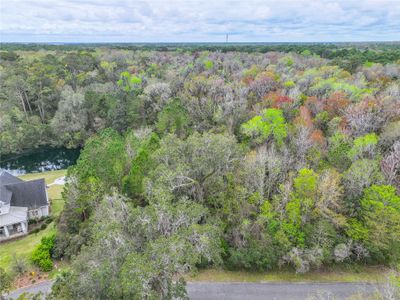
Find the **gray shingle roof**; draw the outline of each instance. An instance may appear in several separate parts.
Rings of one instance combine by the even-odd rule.
[[[24,182],[23,180],[19,179],[19,178],[12,175],[5,171],[1,173],[0,174],[0,186],[8,184],[18,183],[20,182]]]
[[[11,204],[11,206],[24,207],[28,207],[28,209],[32,209],[48,205],[47,200],[46,191],[46,187],[44,179],[41,179],[29,181],[24,181],[9,174],[5,172],[0,175],[0,201]]]
[[[12,196],[12,192],[8,190],[5,186],[0,185],[0,201],[6,205],[8,205],[10,203]]]

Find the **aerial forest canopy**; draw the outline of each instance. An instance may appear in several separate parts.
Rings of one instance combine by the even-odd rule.
[[[0,70],[0,154],[14,153],[45,145],[83,148],[77,164],[68,170],[69,179],[64,192],[65,208],[59,220],[53,257],[71,259],[71,268],[58,278],[54,287],[58,299],[149,299],[185,297],[184,274],[198,268],[220,266],[231,269],[268,270],[284,267],[300,272],[336,264],[373,264],[398,265],[400,259],[400,46],[383,44],[364,49],[365,45],[335,45],[259,46],[203,46],[209,49],[186,46],[172,49],[162,46],[132,48],[120,46],[46,46],[40,50],[32,46],[3,45]]]

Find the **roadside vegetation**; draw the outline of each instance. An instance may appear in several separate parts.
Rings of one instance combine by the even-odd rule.
[[[368,51],[333,48],[338,57],[330,59],[318,54],[314,48],[288,52],[266,51],[198,51],[194,49],[167,51],[100,48],[34,51],[13,51],[4,63],[4,89],[7,101],[0,101],[3,113],[0,142],[10,147],[1,149],[6,153],[46,144],[63,145],[70,147],[84,146],[76,165],[67,170],[69,179],[63,194],[65,204],[57,225],[54,247],[46,248],[47,240],[43,240],[43,256],[70,261],[70,265],[58,275],[53,290],[53,299],[161,299],[186,298],[185,280],[192,274],[219,274],[206,269],[224,269],[221,277],[258,272],[272,279],[274,275],[289,278],[312,276],[327,269],[373,270],[372,265],[395,269],[400,260],[400,65],[396,47],[383,45],[378,50],[372,46]],[[353,65],[347,66],[354,54],[363,58]],[[33,131],[32,135],[25,135],[26,127]],[[364,61],[367,52],[372,61]]]
[[[295,273],[292,269],[280,270],[276,270],[264,272],[244,271],[232,271],[221,269],[210,269],[200,270],[196,273],[190,276],[187,276],[187,280],[193,282],[350,282],[366,282],[374,284],[385,282],[390,273],[390,269],[380,266],[375,266],[345,265],[343,266],[333,266],[310,271],[306,273]]]

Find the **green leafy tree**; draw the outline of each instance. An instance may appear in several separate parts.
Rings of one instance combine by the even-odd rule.
[[[144,179],[155,166],[154,160],[151,154],[159,148],[159,139],[156,134],[152,134],[148,137],[141,140],[137,139],[131,132],[126,139],[127,147],[129,147],[129,153],[131,153],[129,159],[131,167],[129,172],[123,179],[123,191],[134,200],[141,200],[145,191]]]
[[[348,154],[350,159],[354,161],[355,160],[363,158],[373,158],[375,154],[376,149],[378,142],[378,138],[376,134],[375,133],[371,133],[355,139],[353,145]]]
[[[350,142],[347,136],[341,133],[336,132],[333,136],[328,139],[328,153],[327,158],[330,163],[335,167],[341,171],[346,170],[350,166],[351,162],[348,154],[351,148]]]
[[[359,205],[359,200],[362,195],[364,189],[369,187],[374,184],[382,184],[384,181],[384,177],[380,169],[379,162],[376,160],[364,159],[353,162],[349,169],[343,174],[345,192],[345,196],[348,208],[351,210],[357,209]]]
[[[156,124],[157,131],[161,134],[169,133],[173,133],[180,137],[185,137],[189,133],[190,127],[189,128],[190,122],[189,118],[185,109],[179,100],[180,99],[175,99],[164,107],[164,108],[158,115],[158,120]]]
[[[365,190],[361,203],[360,224],[349,229],[349,233],[352,238],[360,240],[365,243],[375,259],[381,261],[398,262],[400,259],[400,198],[396,192],[395,187],[388,185],[373,185]]]
[[[282,145],[283,141],[287,135],[287,126],[282,110],[273,108],[263,111],[261,116],[254,117],[247,122],[242,125],[242,130],[245,135],[253,140],[257,143],[261,143],[265,142],[268,138],[273,137],[278,145]]]
[[[133,74],[130,73],[126,71],[120,74],[120,78],[117,83],[125,92],[131,92],[141,87],[142,82],[142,78]]]

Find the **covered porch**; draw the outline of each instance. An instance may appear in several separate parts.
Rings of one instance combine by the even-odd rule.
[[[9,213],[4,215],[0,215],[0,241],[6,240],[20,236],[26,235],[28,233],[27,214],[27,208],[21,207],[11,207]]]

